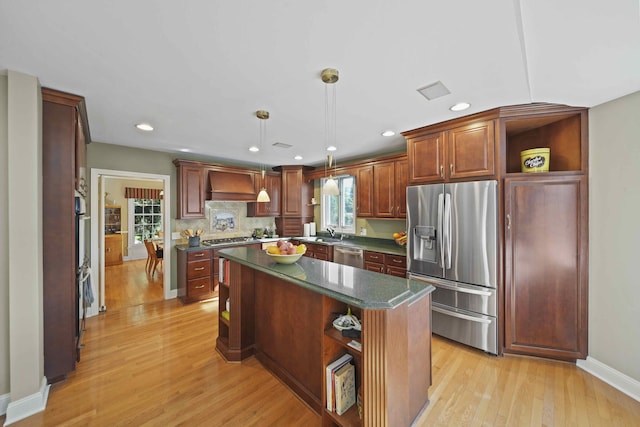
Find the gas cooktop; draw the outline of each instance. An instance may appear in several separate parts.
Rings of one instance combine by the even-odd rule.
[[[231,237],[229,238],[207,239],[201,241],[201,245],[208,246],[212,246],[222,244],[244,242],[255,240],[251,237]]]

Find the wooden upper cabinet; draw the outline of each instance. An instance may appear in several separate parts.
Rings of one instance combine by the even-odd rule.
[[[374,190],[374,217],[394,217],[396,208],[395,189],[395,166],[394,162],[382,162],[373,164]]]
[[[395,217],[404,218],[406,217],[406,188],[408,184],[408,159],[400,160],[395,162],[395,198],[396,204]]]
[[[482,177],[489,178],[495,175],[495,125],[494,120],[472,122],[449,129],[431,132],[424,130],[412,131],[405,134],[407,141],[407,150],[409,165],[409,184],[417,184],[448,181]]]
[[[414,184],[429,182],[444,181],[445,144],[446,132],[438,132],[433,133],[407,138],[407,152],[409,164],[409,183]]]
[[[373,173],[373,166],[370,165],[359,167],[356,172],[356,188],[357,196],[356,217],[374,217],[374,210],[373,206],[374,204]]]
[[[270,173],[265,174],[264,183],[262,181],[261,173],[256,173],[256,192],[260,191],[262,187],[266,188],[268,194],[271,202],[251,202],[247,204],[247,216],[254,217],[275,217],[280,215],[280,203],[281,181],[280,174]]]
[[[177,178],[178,198],[178,207],[177,211],[178,219],[186,219],[205,218],[205,214],[204,210],[205,206],[205,170],[204,166],[200,164],[176,160],[174,162],[178,169]]]
[[[313,217],[313,209],[310,204],[313,193],[313,185],[304,175],[309,168],[305,166],[279,166],[275,169],[281,172],[280,215],[287,217]]]
[[[490,120],[460,127],[453,129],[448,132],[448,149],[447,153],[448,169],[444,174],[451,179],[490,176],[495,174],[495,149],[494,121]]]

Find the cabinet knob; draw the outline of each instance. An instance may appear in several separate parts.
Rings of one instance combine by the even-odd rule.
[[[204,270],[205,267],[197,267],[199,268],[194,268],[195,271],[200,271]]]
[[[443,165],[440,165],[440,174],[441,178],[444,178],[444,172]]]
[[[507,214],[506,216],[507,230],[510,230],[511,228],[511,223],[510,214]]]
[[[198,285],[200,286],[195,286],[195,289],[200,289],[204,288],[205,285]]]
[[[450,163],[450,174],[453,174],[453,165],[454,164]]]
[[[202,257],[206,254],[202,253],[198,253],[193,255],[196,257]]]

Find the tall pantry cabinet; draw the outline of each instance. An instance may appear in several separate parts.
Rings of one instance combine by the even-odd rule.
[[[504,203],[505,267],[505,351],[509,352],[571,360],[586,358],[588,349],[588,109],[561,106],[520,110],[521,116],[504,118],[502,124],[505,146]],[[550,148],[549,172],[535,173],[520,173],[520,151],[539,147]]]
[[[84,98],[71,94],[42,88],[42,152],[43,236],[43,315],[44,337],[44,373],[50,383],[65,379],[68,372],[73,371],[80,356],[79,295],[76,280],[77,270],[75,228],[75,191],[86,192],[85,174],[86,162],[85,144],[90,142],[90,137]]]

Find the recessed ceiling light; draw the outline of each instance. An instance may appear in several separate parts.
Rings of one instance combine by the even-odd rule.
[[[387,137],[394,136],[395,134],[395,132],[391,130],[385,130],[385,131],[381,133],[381,135]]]
[[[182,148],[178,150],[181,152],[191,152],[191,150],[187,148]]]
[[[466,102],[460,102],[450,107],[450,110],[453,111],[462,111],[468,109],[470,106],[470,104]]]
[[[328,146],[326,150],[329,151],[336,151],[337,149],[337,147],[336,147],[332,145],[333,146]]]
[[[251,146],[249,149],[249,151],[254,152],[258,152],[259,150],[260,149],[256,146]]]
[[[297,160],[301,160],[304,158],[300,155],[297,155],[293,157],[295,158],[293,159]]]
[[[154,130],[153,126],[147,123],[139,123],[135,125],[137,129],[144,131],[148,131],[146,132],[152,131]]]

